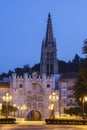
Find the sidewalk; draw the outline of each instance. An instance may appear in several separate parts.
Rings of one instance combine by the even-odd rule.
[[[16,121],[17,124],[22,125],[42,125],[46,124],[45,121]]]

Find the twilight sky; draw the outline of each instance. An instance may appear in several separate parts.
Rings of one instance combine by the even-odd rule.
[[[0,0],[0,60],[0,73],[4,72],[8,72],[9,69],[14,70],[14,68],[18,67],[22,67],[27,64],[29,64],[31,68],[34,64],[35,64],[40,62],[40,58],[42,41],[46,34],[46,30],[48,14],[50,11],[51,15],[53,28],[54,37],[56,38],[57,48],[57,55],[58,59],[66,61],[71,60],[73,59],[76,53],[80,56],[84,58],[84,55],[82,55],[82,48],[83,42],[87,37],[87,0]]]

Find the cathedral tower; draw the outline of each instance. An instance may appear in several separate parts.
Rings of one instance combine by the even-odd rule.
[[[55,74],[58,73],[58,64],[57,55],[56,42],[53,36],[52,23],[51,16],[49,12],[48,17],[47,25],[46,36],[45,38],[42,42],[41,54],[40,65],[40,73],[42,74],[46,74],[50,76],[51,74]]]

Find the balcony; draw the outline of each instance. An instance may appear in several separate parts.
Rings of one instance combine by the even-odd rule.
[[[73,103],[67,103],[67,106],[77,106],[77,104],[72,102]]]
[[[27,94],[45,94],[41,91],[27,91]]]
[[[66,97],[70,98],[74,98],[74,95],[69,95]]]

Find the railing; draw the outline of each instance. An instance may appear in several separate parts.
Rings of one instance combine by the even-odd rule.
[[[77,106],[77,104],[75,103],[68,103],[67,106]]]
[[[73,90],[73,87],[68,87],[68,90]]]
[[[14,118],[1,118],[0,120],[0,124],[15,124],[16,123],[16,119]]]
[[[87,125],[87,120],[83,120],[69,119],[45,119],[46,124],[56,124],[69,125]]]
[[[35,91],[28,91],[27,94],[43,94],[45,92]]]

